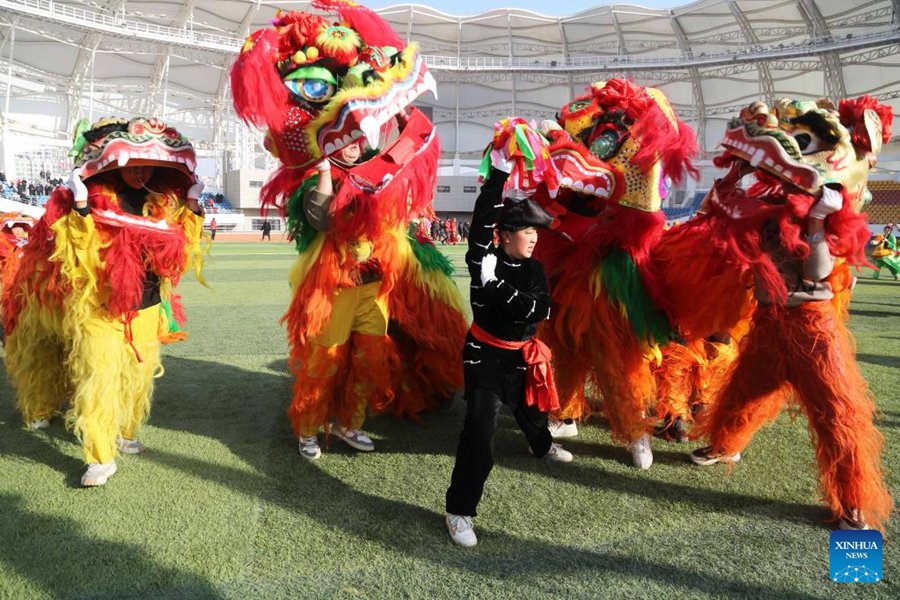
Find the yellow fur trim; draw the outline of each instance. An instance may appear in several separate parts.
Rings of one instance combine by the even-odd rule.
[[[466,314],[465,304],[457,286],[452,279],[440,271],[425,271],[417,260],[406,236],[405,229],[396,229],[390,232],[394,238],[400,259],[402,278],[413,281],[416,287],[427,290],[430,297],[449,306],[461,314]]]

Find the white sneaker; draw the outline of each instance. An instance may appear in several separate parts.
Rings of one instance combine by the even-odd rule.
[[[550,432],[553,439],[558,439],[576,437],[578,434],[577,424],[573,421],[569,423],[562,421],[548,420],[548,429]]]
[[[139,454],[145,452],[145,446],[138,439],[126,439],[119,436],[116,440],[116,444],[119,451],[124,454]]]
[[[29,429],[36,431],[46,429],[49,427],[50,423],[49,419],[40,419],[29,422],[28,425]]]
[[[452,541],[456,544],[463,547],[474,547],[477,543],[477,538],[475,534],[471,517],[465,516],[446,514],[446,525],[450,534]]]
[[[334,425],[331,430],[333,434],[353,448],[359,451],[366,452],[374,451],[375,447],[373,442],[365,433],[360,430],[355,430],[338,425]]]
[[[306,459],[311,460],[315,460],[321,457],[321,450],[318,444],[317,436],[315,435],[308,437],[301,436],[299,439],[299,453]]]
[[[641,470],[647,470],[652,466],[653,460],[653,456],[651,447],[649,434],[645,433],[638,439],[627,446],[632,455],[633,465]]]
[[[543,457],[554,462],[569,463],[573,461],[574,457],[572,453],[566,450],[560,444],[552,443],[549,452]]]
[[[103,464],[99,463],[90,463],[86,471],[80,480],[83,487],[93,487],[105,485],[110,477],[117,472],[117,467],[115,461]]]

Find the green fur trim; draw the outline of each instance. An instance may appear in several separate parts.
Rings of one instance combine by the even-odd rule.
[[[182,329],[175,318],[172,310],[170,300],[163,300],[161,303],[161,307],[168,325],[168,333],[182,332]]]
[[[655,307],[645,288],[636,264],[627,252],[620,250],[611,250],[603,262],[602,271],[602,285],[610,299],[624,309],[632,329],[639,338],[653,344],[664,344],[677,338],[676,332],[668,321],[664,313]]]
[[[286,227],[288,233],[294,240],[298,252],[302,254],[307,249],[314,239],[317,232],[309,223],[303,210],[302,203],[304,195],[317,184],[318,179],[318,175],[313,175],[303,181],[299,188],[290,196],[288,203],[288,210]]]
[[[419,242],[415,234],[415,226],[413,223],[407,231],[407,238],[417,260],[426,272],[438,270],[448,277],[452,277],[454,270],[451,261],[432,244]]]

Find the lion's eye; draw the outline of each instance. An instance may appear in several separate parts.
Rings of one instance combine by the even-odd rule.
[[[325,102],[333,96],[336,90],[336,86],[330,82],[320,79],[293,79],[285,82],[289,90],[298,96],[308,101],[316,103]]]
[[[817,152],[823,149],[824,145],[814,133],[807,131],[803,131],[794,134],[793,137],[801,153],[805,155]]]
[[[313,103],[323,103],[329,100],[337,91],[338,83],[336,76],[330,70],[317,66],[302,67],[291,73],[284,79],[284,83],[291,93],[303,100]]]

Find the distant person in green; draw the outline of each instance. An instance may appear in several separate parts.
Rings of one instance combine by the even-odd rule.
[[[900,280],[900,255],[898,255],[898,249],[896,237],[893,234],[893,224],[885,225],[883,235],[878,235],[874,237],[871,243],[875,247],[872,254],[872,261],[876,268],[873,274],[873,279],[878,279],[882,268],[887,268],[895,280]]]

